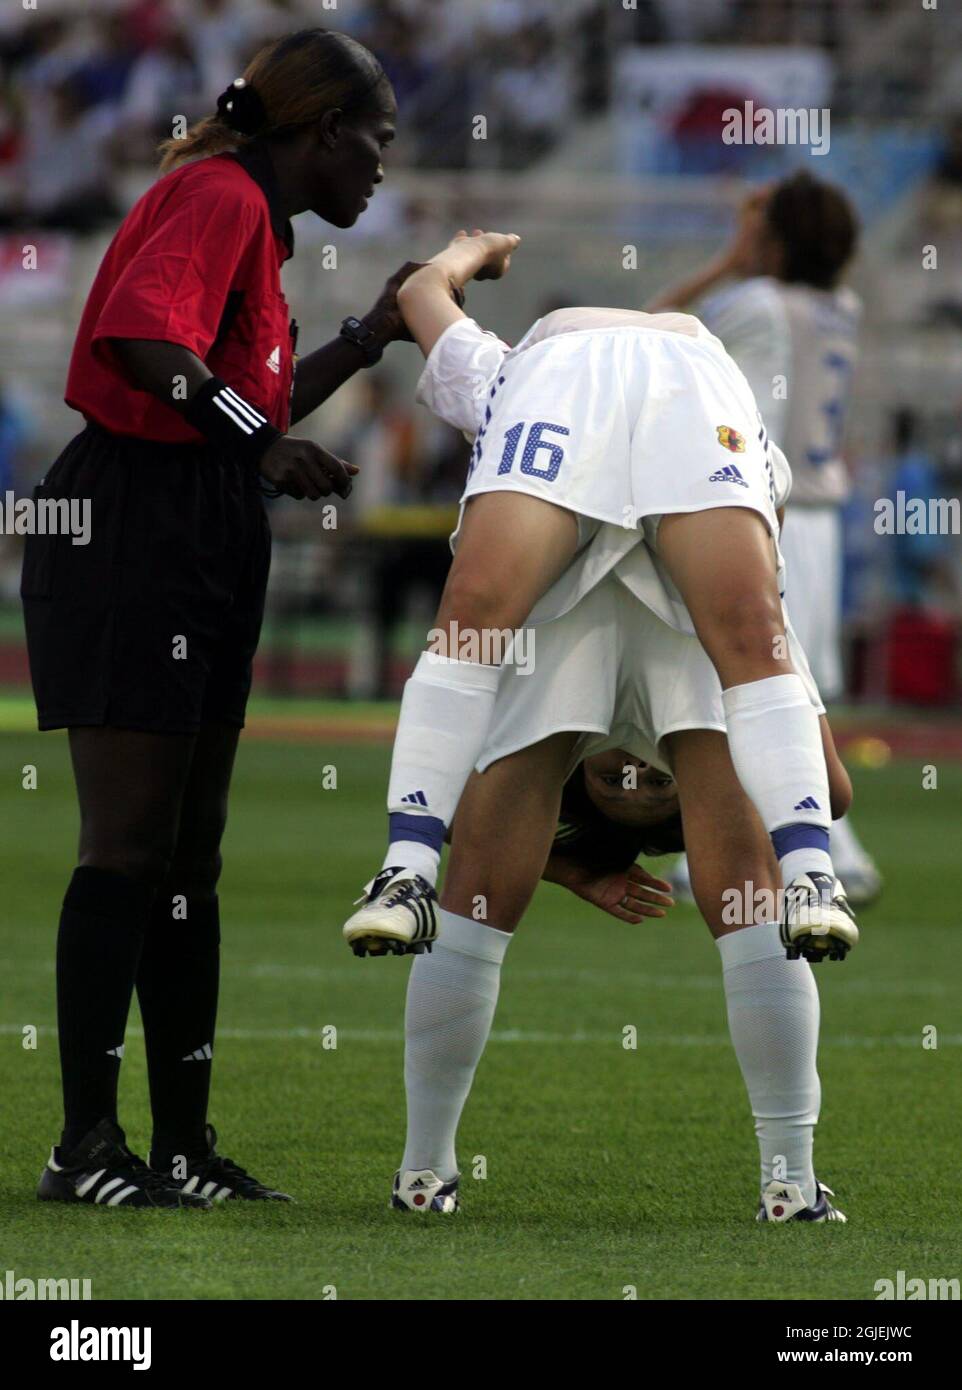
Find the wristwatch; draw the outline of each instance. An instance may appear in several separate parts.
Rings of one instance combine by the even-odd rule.
[[[365,359],[365,365],[373,365],[381,359],[383,352],[383,347],[378,344],[375,333],[371,328],[356,317],[348,316],[343,321],[340,328],[340,335],[360,349]]]

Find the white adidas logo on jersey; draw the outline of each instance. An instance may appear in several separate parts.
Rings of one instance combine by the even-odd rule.
[[[281,369],[281,349],[279,344],[273,350],[266,360],[266,364],[275,374],[279,374]]]

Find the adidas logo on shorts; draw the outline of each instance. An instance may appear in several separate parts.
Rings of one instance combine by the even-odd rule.
[[[726,465],[708,477],[710,482],[724,482],[733,483],[747,488],[749,485],[742,475],[739,469],[734,465]]]

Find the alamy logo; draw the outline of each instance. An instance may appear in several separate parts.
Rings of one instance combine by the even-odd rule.
[[[83,1326],[75,1319],[67,1326],[54,1327],[51,1331],[50,1359],[54,1361],[119,1361],[132,1362],[134,1370],[145,1370],[151,1367],[151,1327],[105,1327]]]
[[[18,1277],[9,1268],[0,1284],[0,1299],[8,1301],[44,1301],[59,1300],[74,1301],[92,1299],[91,1280],[87,1278],[40,1278]]]
[[[814,156],[825,156],[830,150],[830,110],[826,108],[765,108],[748,99],[742,108],[727,108],[722,114],[722,142],[727,145],[809,145]]]
[[[874,1282],[876,1301],[894,1300],[916,1301],[929,1300],[960,1301],[960,1280],[956,1278],[930,1278],[926,1280],[922,1278],[906,1278],[905,1270],[897,1270],[895,1280],[883,1278]]]
[[[962,531],[962,505],[959,498],[922,498],[910,497],[902,490],[898,490],[894,499],[886,497],[878,499],[874,505],[874,531],[880,535],[959,535]]]
[[[748,488],[748,483],[735,465],[727,465],[709,476],[709,481],[714,482],[723,482],[732,483]]]
[[[17,497],[13,491],[8,489],[0,502],[0,534],[29,536],[58,535],[70,536],[74,546],[88,545],[91,537],[91,502],[90,498],[44,497]],[[38,488],[45,486],[42,480]]]
[[[796,811],[809,809],[814,810],[821,810],[819,804],[813,796],[807,796],[792,808]]]

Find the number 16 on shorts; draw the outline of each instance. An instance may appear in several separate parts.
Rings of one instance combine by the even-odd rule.
[[[502,456],[497,471],[499,476],[510,473],[514,465],[520,449],[520,472],[525,475],[539,478],[552,483],[558,476],[564,457],[564,447],[549,435],[570,436],[570,430],[566,427],[544,421],[529,422],[521,421],[506,431]]]

